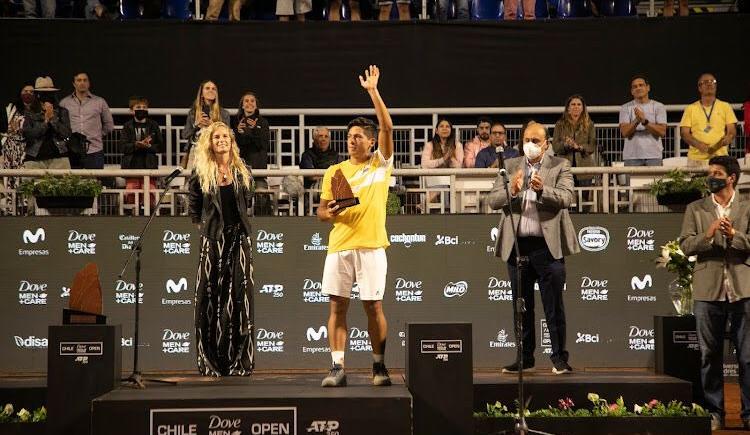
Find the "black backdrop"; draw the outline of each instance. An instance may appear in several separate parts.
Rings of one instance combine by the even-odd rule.
[[[750,58],[739,51],[750,27],[750,15],[712,15],[677,19],[594,19],[525,23],[383,23],[375,22],[341,23],[314,22],[298,23],[254,22],[211,24],[203,22],[135,21],[118,23],[86,21],[0,20],[0,52],[4,53],[0,102],[15,97],[22,83],[41,75],[52,75],[56,84],[69,93],[73,74],[79,70],[90,72],[93,92],[106,98],[112,107],[125,107],[130,94],[146,94],[154,107],[187,107],[195,95],[199,81],[209,77],[219,84],[223,105],[236,108],[239,93],[248,87],[257,91],[264,107],[369,107],[369,101],[359,87],[356,75],[368,63],[377,63],[383,68],[382,92],[390,107],[459,107],[561,105],[569,94],[582,93],[590,104],[619,104],[630,98],[628,80],[636,72],[646,72],[652,79],[652,97],[666,103],[684,103],[695,100],[697,76],[704,71],[714,71],[719,81],[719,98],[740,103],[750,92]]]

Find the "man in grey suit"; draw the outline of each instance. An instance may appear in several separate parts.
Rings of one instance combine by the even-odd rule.
[[[506,168],[511,177],[509,184],[511,198],[507,197],[502,178],[498,177],[489,195],[488,202],[493,209],[503,209],[498,226],[500,233],[495,246],[495,254],[507,263],[514,299],[518,293],[517,268],[521,270],[521,295],[525,300],[527,311],[523,319],[523,353],[522,370],[528,371],[533,369],[535,364],[534,355],[535,346],[534,283],[538,282],[546,320],[551,338],[553,374],[569,373],[573,370],[568,363],[569,356],[565,347],[566,325],[562,293],[566,277],[564,257],[580,251],[568,210],[574,198],[572,174],[568,160],[545,154],[549,146],[547,131],[543,125],[531,121],[524,132],[523,139],[524,156],[507,160]],[[510,202],[519,242],[520,258],[515,255],[512,222],[507,206]],[[503,373],[515,373],[520,369],[517,362],[503,368]]]
[[[698,338],[701,351],[701,378],[707,410],[712,414],[712,429],[719,430],[723,427],[724,416],[723,345],[727,319],[731,319],[731,337],[737,350],[739,367],[742,408],[741,415],[745,429],[750,429],[750,238],[748,234],[748,221],[750,217],[750,203],[740,200],[735,190],[741,173],[737,160],[729,155],[710,158],[707,182],[711,195],[690,204],[685,212],[680,239],[680,247],[687,256],[698,256],[693,275],[694,305]]]

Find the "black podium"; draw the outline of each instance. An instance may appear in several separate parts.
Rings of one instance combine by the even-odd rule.
[[[413,397],[413,421],[414,435],[433,435],[438,434],[469,435],[473,434],[473,420],[472,325],[468,323],[407,323],[406,383]]]
[[[49,330],[47,396],[48,420],[49,434],[77,434],[86,435],[90,433],[91,400],[114,389],[119,384],[121,376],[121,325],[50,325]]]

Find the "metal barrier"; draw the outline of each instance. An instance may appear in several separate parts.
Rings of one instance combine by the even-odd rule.
[[[327,125],[331,134],[331,146],[342,154],[346,153],[346,125],[351,117],[362,115],[374,115],[374,109],[262,109],[263,116],[269,119],[271,140],[268,164],[270,168],[298,167],[302,153],[312,144],[312,132],[316,125],[310,125],[311,119],[332,119],[341,121]],[[419,167],[421,159],[420,153],[425,144],[431,139],[434,126],[440,116],[476,116],[485,115],[497,118],[525,115],[542,116],[559,115],[564,109],[560,106],[505,108],[390,108],[391,115],[406,118],[415,118],[418,122],[397,125],[394,131],[396,167]],[[161,125],[165,135],[165,150],[160,156],[161,166],[176,166],[186,151],[187,142],[180,137],[188,109],[151,108],[148,113]],[[623,140],[620,134],[618,123],[596,123],[596,136],[602,164],[608,165],[622,160]],[[681,144],[678,122],[669,122],[666,137],[662,140],[664,148],[664,158],[685,156],[688,149]],[[105,161],[108,167],[119,167],[121,156],[118,145],[120,124],[115,131],[104,139]],[[620,106],[591,106],[587,108],[595,120],[598,116],[611,118],[617,116]],[[738,123],[738,136],[729,152],[736,157],[744,157],[745,142],[743,122]],[[457,136],[463,144],[474,137],[475,124],[456,124]],[[507,123],[508,141],[515,144],[519,137],[521,124]],[[117,108],[111,110],[118,121],[129,115],[129,109]],[[681,114],[685,105],[665,105],[668,114]],[[297,117],[297,124],[288,124],[289,117]],[[742,106],[734,103],[733,108],[738,111]],[[554,124],[546,124],[552,134]],[[428,117],[432,120],[428,125],[424,120]]]
[[[493,213],[485,200],[497,177],[497,169],[394,169],[392,192],[400,198],[400,214],[461,213]],[[128,216],[149,215],[153,212],[151,202],[143,199],[157,195],[164,190],[164,186],[155,190],[150,188],[150,178],[163,178],[171,173],[167,170],[106,170],[0,170],[3,183],[0,187],[0,214],[9,216],[50,213],[34,207],[34,199],[22,197],[12,186],[11,179],[40,177],[48,174],[55,175],[73,174],[81,176],[115,180],[115,184],[105,188],[95,200],[93,207],[82,212],[89,215]],[[569,210],[580,213],[597,213],[670,212],[669,208],[658,205],[655,198],[648,192],[650,182],[676,168],[663,167],[619,167],[571,168],[574,175],[594,175],[597,181],[591,186],[575,188],[576,200]],[[302,195],[293,197],[281,187],[283,176],[322,176],[325,170],[278,169],[280,170],[253,170],[255,177],[268,177],[269,188],[256,190],[256,202],[261,195],[266,195],[271,205],[270,215],[314,216],[320,191],[316,189],[305,189]],[[158,211],[158,215],[187,216],[187,194],[185,183],[188,172],[184,171],[182,175],[171,183],[166,199]],[[425,176],[450,176],[450,185],[443,187],[426,187]],[[143,177],[143,189],[125,189],[124,178]],[[742,198],[750,197],[750,183],[741,178],[739,189]],[[701,168],[684,168],[685,172],[699,174],[706,172]],[[750,171],[750,166],[742,166],[744,176]],[[72,213],[70,209],[62,213]]]

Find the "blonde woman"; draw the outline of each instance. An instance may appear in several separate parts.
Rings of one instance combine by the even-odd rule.
[[[215,122],[206,127],[197,144],[194,173],[189,182],[189,214],[193,222],[199,226],[201,234],[201,246],[196,284],[195,317],[198,369],[203,376],[251,375],[254,365],[254,354],[253,271],[250,236],[251,230],[248,214],[253,192],[253,180],[249,170],[239,156],[239,150],[232,132],[228,125],[222,122]]]
[[[187,157],[183,157],[181,164],[185,169],[193,169],[195,150],[195,145],[199,139],[204,129],[213,123],[220,121],[228,125],[230,122],[230,116],[229,112],[221,107],[219,99],[219,94],[217,85],[211,79],[200,83],[196,97],[189,111],[184,128],[181,133],[182,139],[187,140],[187,146],[182,150],[188,152]]]

